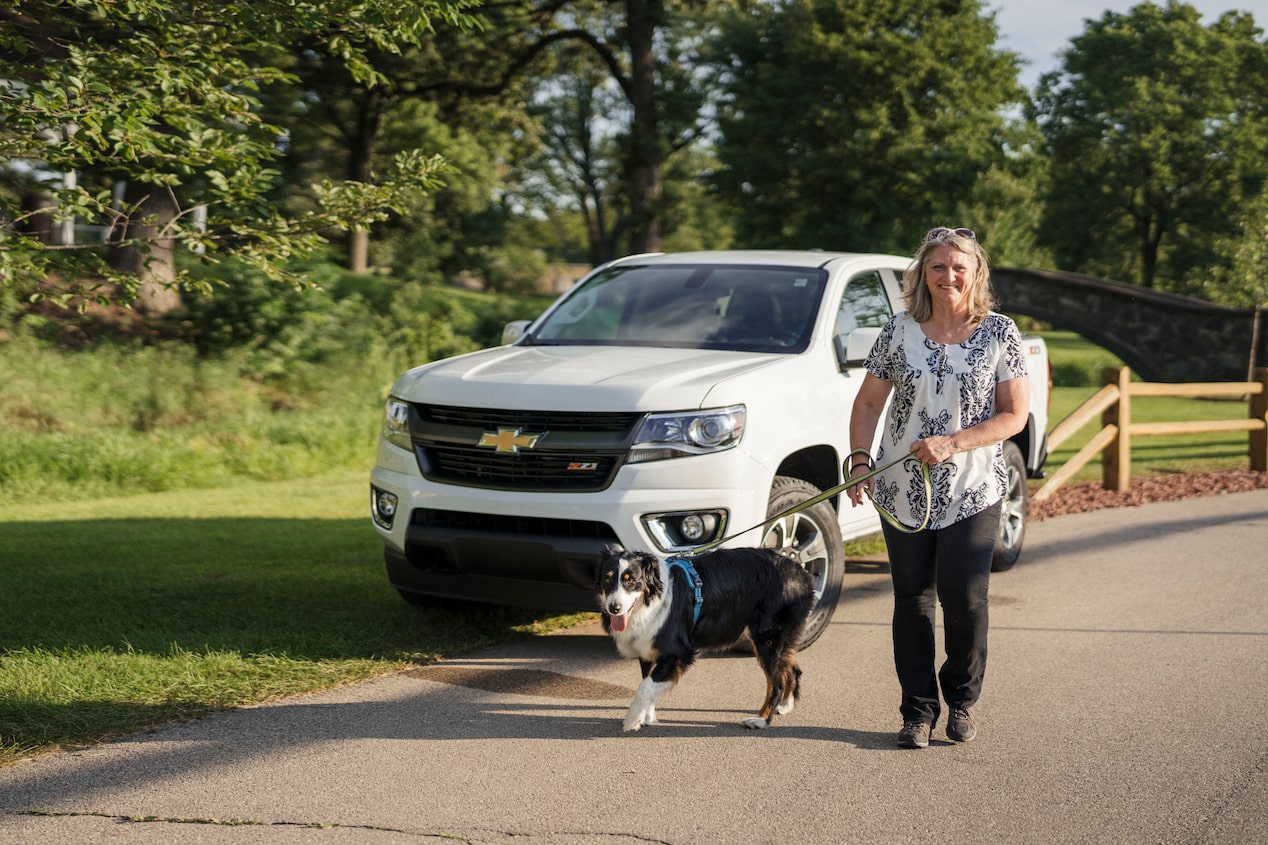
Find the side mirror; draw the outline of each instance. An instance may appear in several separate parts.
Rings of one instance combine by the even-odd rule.
[[[856,329],[845,336],[839,335],[834,338],[837,355],[839,369],[843,371],[851,367],[861,367],[883,329],[875,327],[865,327]]]
[[[502,345],[506,345],[511,344],[520,339],[525,333],[532,321],[528,320],[517,320],[506,323],[502,332],[501,341]]]

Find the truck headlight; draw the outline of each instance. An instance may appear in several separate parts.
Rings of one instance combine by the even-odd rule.
[[[412,451],[412,447],[409,429],[409,404],[391,395],[386,402],[384,419],[381,432],[383,437],[391,443],[403,449]]]
[[[628,460],[632,463],[716,452],[734,447],[740,440],[743,434],[746,413],[745,406],[737,405],[727,408],[679,413],[653,414],[644,419],[635,435]]]

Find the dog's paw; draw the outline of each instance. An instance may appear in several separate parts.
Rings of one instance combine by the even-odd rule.
[[[655,710],[651,710],[636,708],[631,708],[624,721],[623,728],[624,731],[637,731],[645,725],[649,725],[655,723]]]
[[[794,711],[795,704],[795,700],[793,697],[789,697],[778,704],[775,709],[775,713],[779,715],[786,715]]]
[[[656,682],[647,676],[640,684],[635,697],[628,711],[624,724],[624,731],[636,730],[645,725],[656,723],[656,704],[661,695],[673,686],[672,682]]]
[[[770,726],[766,720],[759,716],[754,716],[743,719],[741,723],[743,726],[749,729],[764,729]]]

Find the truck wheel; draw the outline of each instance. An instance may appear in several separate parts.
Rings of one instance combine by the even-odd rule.
[[[826,629],[834,613],[842,588],[845,561],[843,544],[836,512],[829,502],[825,501],[770,523],[763,537],[762,546],[776,551],[799,564],[812,574],[816,601],[807,622],[806,629],[799,647],[805,649],[815,642]],[[821,493],[817,487],[800,479],[777,476],[772,486],[767,515],[772,516],[794,507]]]
[[[994,551],[991,568],[993,572],[1001,572],[1012,568],[1021,554],[1028,513],[1029,497],[1025,462],[1017,444],[1007,440],[1003,445],[1003,454],[1008,480],[1008,491],[1002,503],[1000,528]]]

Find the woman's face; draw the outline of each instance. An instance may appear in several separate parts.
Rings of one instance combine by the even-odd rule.
[[[976,257],[948,245],[938,245],[928,253],[924,267],[924,281],[931,295],[935,309],[949,309],[953,311],[968,310],[969,294],[973,286],[976,273]]]

